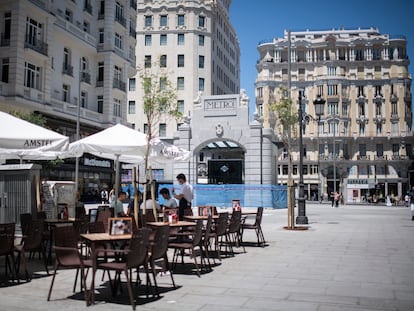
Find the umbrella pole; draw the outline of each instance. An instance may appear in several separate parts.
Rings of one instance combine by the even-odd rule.
[[[116,172],[115,179],[116,177],[115,184],[115,194],[118,198],[118,194],[120,190],[119,179],[120,170],[119,155],[116,155]]]
[[[152,167],[152,166],[149,167],[150,177],[151,195],[153,210],[153,214],[156,221],[157,221],[157,213],[155,199],[155,186],[153,182]]]
[[[134,166],[133,169],[133,175],[134,193],[134,216],[137,227],[138,227],[138,192],[137,175],[137,167]]]

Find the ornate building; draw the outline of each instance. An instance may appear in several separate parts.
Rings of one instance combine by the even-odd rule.
[[[303,98],[301,103],[305,114],[303,121],[303,145],[304,149],[303,170],[306,197],[315,199],[322,196],[328,197],[335,190],[343,194],[346,202],[357,202],[387,197],[402,198],[414,180],[409,178],[414,169],[413,164],[412,100],[411,88],[412,78],[408,71],[409,60],[406,51],[407,42],[404,36],[393,36],[381,33],[375,28],[367,29],[337,29],[322,31],[309,31],[285,32],[284,37],[262,42],[258,46],[260,58],[257,64],[258,76],[255,84],[257,109],[263,116],[265,128],[273,128],[278,136],[278,120],[269,107],[270,103],[279,101],[282,96],[278,90],[282,86],[291,86],[291,98],[296,109],[300,91]],[[288,170],[288,150],[280,148],[276,170],[277,182],[283,184],[287,182]],[[294,179],[298,180],[299,149],[298,144],[291,150],[294,162],[292,170]],[[324,110],[319,119],[315,112],[314,100],[325,100]]]

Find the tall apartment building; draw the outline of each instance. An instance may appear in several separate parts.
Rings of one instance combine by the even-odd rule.
[[[137,17],[136,2],[132,0],[67,0],[63,1],[43,0],[3,0],[0,5],[0,63],[1,67],[0,96],[0,109],[7,112],[15,110],[25,112],[38,112],[47,117],[48,126],[56,131],[75,139],[77,118],[80,122],[80,136],[96,132],[117,123],[126,123],[127,83],[130,76],[136,75],[135,58],[135,28]],[[95,180],[111,181],[112,168],[88,166],[86,161],[80,164],[80,182],[88,185],[88,179]],[[50,178],[62,180],[73,179],[73,166],[69,165],[52,172]],[[78,116],[78,104],[81,110]]]
[[[288,86],[291,81],[291,97],[296,108],[300,91],[303,95],[302,104],[304,112],[314,118],[305,118],[307,122],[303,123],[303,143],[304,149],[303,170],[305,193],[308,198],[317,198],[322,195],[329,196],[334,189],[343,194],[345,201],[350,202],[379,199],[389,196],[401,198],[410,188],[410,175],[413,171],[412,92],[412,78],[408,71],[409,62],[406,50],[407,41],[404,36],[393,36],[381,33],[375,27],[367,29],[337,29],[322,31],[299,31],[291,32],[289,41],[289,32],[285,31],[284,37],[262,42],[257,46],[261,58],[257,64],[258,75],[255,83],[256,91],[256,105],[259,112],[263,115],[265,127],[273,128],[278,135],[280,130],[277,118],[269,109],[269,103],[276,102],[284,95],[278,91],[280,86]],[[277,157],[278,163],[276,172],[278,183],[286,183],[288,174],[288,150],[281,150]],[[294,162],[292,170],[294,179],[298,180],[299,149],[298,144],[291,150]],[[326,101],[323,113],[319,120],[315,112],[314,102],[319,94]],[[288,55],[290,49],[290,62]]]
[[[240,90],[240,53],[238,39],[229,19],[229,10],[232,0],[198,0],[172,1],[138,0],[137,35],[136,55],[138,68],[150,67],[154,63],[159,63],[161,67],[167,68],[169,73],[168,79],[177,89],[178,110],[186,116],[192,115],[194,100],[200,96],[200,92],[205,95],[238,94]],[[146,120],[142,107],[142,91],[140,78],[139,74],[129,81],[128,106],[128,120],[139,131],[146,131]],[[164,138],[172,138],[182,120],[176,120],[166,115],[159,120],[153,130],[155,135]]]

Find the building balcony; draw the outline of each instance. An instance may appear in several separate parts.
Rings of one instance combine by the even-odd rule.
[[[392,113],[391,116],[390,120],[393,121],[398,121],[399,119],[399,118],[398,114],[394,113]]]
[[[73,66],[68,64],[63,64],[62,70],[62,74],[65,74],[73,77]]]
[[[358,155],[357,158],[357,160],[370,160],[370,156],[366,155]]]
[[[120,90],[125,92],[126,90],[126,83],[118,79],[114,79],[113,82],[113,88],[116,88]]]
[[[26,35],[24,48],[29,48],[33,50],[46,56],[48,56],[48,44],[37,38],[32,36]]]
[[[8,37],[6,38],[4,33],[1,33],[0,36],[0,46],[9,46],[10,44],[10,36],[6,36]]]
[[[136,31],[130,27],[129,31],[129,35],[134,38],[136,38]]]
[[[90,84],[90,80],[91,78],[89,73],[85,72],[81,72],[80,77],[81,82],[86,82],[84,83]]]
[[[373,121],[376,123],[384,123],[385,121],[385,117],[384,117],[381,115],[376,115],[375,117],[374,115]]]
[[[398,97],[394,94],[391,94],[390,99],[391,102],[397,102],[398,101]]]
[[[122,26],[126,27],[126,19],[122,16],[115,16],[115,21],[122,25]]]

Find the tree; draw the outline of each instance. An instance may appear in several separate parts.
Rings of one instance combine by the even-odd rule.
[[[272,113],[276,121],[275,128],[276,133],[283,143],[288,153],[288,191],[288,228],[292,229],[295,227],[294,222],[294,192],[292,174],[293,161],[292,156],[292,134],[296,134],[298,117],[293,108],[293,104],[288,89],[283,86],[279,88],[279,101],[270,103],[269,108],[270,112]]]
[[[146,117],[147,125],[147,147],[145,159],[145,173],[148,169],[148,159],[150,147],[150,142],[152,138],[161,116],[164,115],[171,116],[177,119],[182,118],[182,113],[178,111],[176,89],[168,79],[168,73],[166,68],[162,68],[158,63],[154,63],[150,68],[145,68],[140,72],[140,76],[143,92],[143,110]]]

